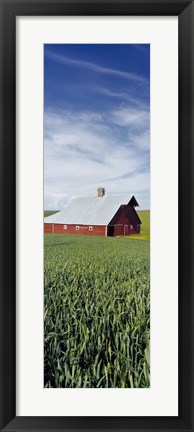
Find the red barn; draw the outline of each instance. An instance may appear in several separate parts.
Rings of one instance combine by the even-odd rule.
[[[98,195],[95,197],[75,197],[67,204],[63,210],[44,219],[44,232],[46,233],[75,234],[101,236],[120,236],[140,233],[141,221],[135,209],[138,205],[138,204],[134,196],[130,197],[125,195],[105,195],[105,188],[98,188]]]

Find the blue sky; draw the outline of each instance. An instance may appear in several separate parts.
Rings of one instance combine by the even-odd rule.
[[[148,209],[150,205],[150,54],[149,45],[140,45],[124,44],[120,45],[92,44],[61,45],[46,44],[44,50],[44,209],[62,209],[71,197],[77,195],[95,195],[98,186],[104,186],[107,194],[124,194],[135,195],[142,209]]]

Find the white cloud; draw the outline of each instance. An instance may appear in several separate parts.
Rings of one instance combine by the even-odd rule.
[[[144,110],[132,108],[122,107],[117,110],[113,111],[111,114],[111,119],[116,125],[123,126],[129,126],[135,128],[148,129],[149,127],[149,122],[150,116],[149,111],[144,109]]]
[[[44,168],[45,200],[45,209],[62,209],[71,195],[95,194],[98,186],[103,185],[108,193],[133,194],[138,194],[141,202],[145,202],[144,207],[149,207],[149,157],[145,152],[149,147],[149,132],[144,129],[148,121],[144,111],[138,113],[135,109],[132,114],[126,107],[105,115],[93,112],[84,111],[75,113],[69,110],[61,110],[55,111],[47,110],[45,114]],[[129,133],[132,118],[139,129],[137,133]],[[115,129],[116,119],[122,123],[123,133],[117,133]],[[122,121],[121,115],[122,111],[124,116]]]
[[[150,149],[150,134],[149,130],[144,130],[146,131],[142,131],[138,134],[136,134],[129,132],[129,134],[128,135],[130,144],[136,148],[137,149],[144,151],[149,151]]]

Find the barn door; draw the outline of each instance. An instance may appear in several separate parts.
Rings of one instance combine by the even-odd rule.
[[[107,232],[108,236],[114,236],[114,226],[108,226],[108,231]]]
[[[124,225],[124,235],[127,235],[128,233],[128,225]]]

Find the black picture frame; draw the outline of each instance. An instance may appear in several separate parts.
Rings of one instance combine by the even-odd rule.
[[[193,359],[194,297],[193,285],[194,273],[192,263],[194,240],[192,221],[194,216],[193,178],[194,174],[194,120],[193,116],[194,108],[194,0],[148,0],[102,1],[28,0],[23,1],[15,0],[0,0],[1,55],[0,60],[1,88],[0,93],[1,115],[1,142],[0,149],[1,153],[0,186],[1,191],[0,230],[0,335],[0,430],[9,431],[82,431],[86,430],[101,431],[109,430],[148,431],[194,431],[193,417],[194,365]],[[16,56],[16,16],[58,16],[60,15],[97,15],[104,16],[108,15],[155,16],[178,16],[179,28],[179,413],[178,417],[90,417],[89,412],[87,417],[16,417],[16,410],[16,151],[16,82],[15,78],[16,74],[15,66]]]

